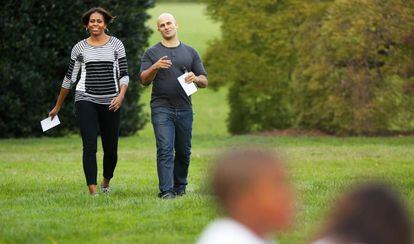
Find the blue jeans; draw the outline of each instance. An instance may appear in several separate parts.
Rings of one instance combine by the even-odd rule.
[[[188,168],[190,163],[191,145],[193,117],[193,112],[191,108],[182,109],[178,108],[160,107],[151,108],[151,118],[155,134],[157,151],[157,168],[159,183],[159,190],[162,192],[181,191],[185,190],[187,183]]]

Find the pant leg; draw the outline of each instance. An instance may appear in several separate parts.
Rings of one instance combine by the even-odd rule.
[[[103,177],[110,180],[113,176],[114,171],[117,163],[118,157],[117,151],[118,151],[119,126],[120,124],[120,109],[115,112],[109,110],[109,105],[99,105],[98,121],[101,135],[103,151]]]
[[[192,131],[193,119],[193,113],[192,109],[180,109],[177,113],[175,132],[175,147],[174,170],[174,187],[175,191],[182,191],[186,189],[187,183],[188,170],[190,162],[191,148]]]
[[[151,108],[151,118],[154,130],[156,140],[157,154],[157,170],[159,182],[159,190],[162,192],[173,191],[173,172],[174,168],[173,155],[174,139],[175,135],[174,122],[174,114],[170,108],[161,107]]]
[[[83,167],[86,179],[86,185],[97,184],[97,164],[96,160],[97,142],[98,129],[97,120],[98,116],[97,109],[93,103],[85,101],[79,101],[75,103],[76,113],[81,134],[83,145]]]

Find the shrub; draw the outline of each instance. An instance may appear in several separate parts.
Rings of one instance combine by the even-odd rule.
[[[295,67],[294,78],[294,86],[296,93],[295,109],[299,126],[306,128],[314,128],[334,133],[349,135],[372,135],[385,133],[394,130],[413,130],[412,123],[414,116],[413,94],[405,93],[404,88],[413,77],[409,70],[413,62],[413,44],[406,40],[414,26],[413,11],[414,5],[408,6],[407,2],[398,0],[387,1],[377,0],[373,1],[335,1],[319,19],[302,27],[302,35],[297,44],[299,52],[299,64]]]
[[[214,41],[207,50],[205,58],[207,68],[209,72],[209,80],[214,88],[227,83],[230,88],[229,94],[230,112],[228,127],[231,133],[236,134],[280,128],[288,128],[292,122],[292,117],[290,105],[290,75],[292,66],[295,62],[295,56],[291,39],[296,25],[302,21],[301,17],[296,16],[298,12],[291,5],[272,0],[267,0],[256,2],[246,0],[232,1],[207,0],[209,15],[214,19],[222,22],[222,39]]]
[[[285,1],[269,0],[254,2],[246,0],[234,1],[206,0],[209,15],[216,20],[221,22],[222,38],[212,42],[207,50],[205,61],[209,74],[209,79],[213,89],[228,84],[229,92],[230,114],[228,124],[229,131],[234,134],[294,127],[322,130],[326,132],[347,135],[373,135],[398,130],[412,130],[414,125],[413,68],[413,41],[408,40],[414,25],[414,8],[413,3],[401,0],[347,1],[311,1],[289,0]]]

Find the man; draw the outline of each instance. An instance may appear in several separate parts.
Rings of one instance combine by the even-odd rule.
[[[212,187],[219,207],[221,207],[226,217],[215,221],[206,228],[197,243],[202,244],[213,243],[217,244],[224,243],[229,244],[233,243],[250,244],[271,243],[268,239],[270,234],[273,234],[288,227],[292,219],[294,207],[293,193],[285,172],[279,160],[269,153],[251,149],[249,150],[237,150],[226,154],[219,158],[212,172]]]
[[[157,26],[162,38],[162,41],[149,48],[142,57],[140,78],[141,84],[146,85],[153,83],[150,107],[151,105],[151,118],[156,138],[157,154],[157,169],[159,181],[159,197],[165,199],[170,199],[175,197],[176,195],[181,196],[185,194],[187,182],[188,169],[190,162],[193,115],[191,97],[187,96],[177,79],[179,76],[188,71],[185,81],[188,83],[193,83],[200,88],[205,88],[208,84],[207,75],[199,55],[193,48],[179,41],[177,31],[178,25],[173,15],[167,13],[163,13],[158,17]]]

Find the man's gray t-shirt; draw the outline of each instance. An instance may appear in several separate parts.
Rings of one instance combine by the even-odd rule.
[[[147,50],[142,57],[140,72],[148,69],[161,58],[165,55],[172,62],[172,66],[168,69],[159,69],[154,79],[153,83],[151,99],[151,107],[160,107],[160,106],[176,108],[191,108],[191,98],[187,96],[177,79],[180,76],[184,73],[184,67],[188,72],[192,71],[196,75],[207,75],[199,55],[195,49],[181,42],[178,47],[169,48],[162,45],[162,43],[158,43]]]

